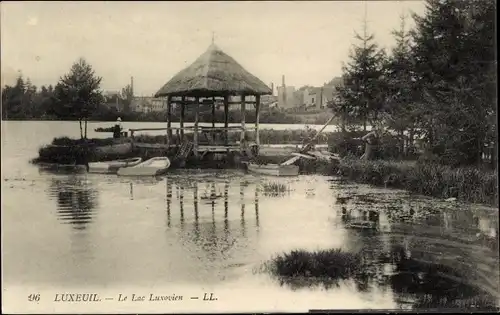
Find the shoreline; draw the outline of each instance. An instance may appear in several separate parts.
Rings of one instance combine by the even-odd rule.
[[[329,162],[301,159],[296,162],[302,173],[338,176],[359,183],[369,184],[378,187],[402,189],[419,195],[488,205],[498,206],[497,176],[496,170],[474,166],[453,168],[417,156],[412,159],[404,159],[389,155],[389,151],[384,152],[384,159],[366,161],[354,156],[346,156],[339,151],[341,139],[338,132],[326,132],[327,138],[316,141],[315,145],[322,150],[326,150],[344,157],[339,160],[333,160]],[[41,147],[38,152],[38,156],[31,160],[32,165],[42,163],[64,168],[71,165],[99,162],[137,157],[145,159],[160,156],[166,156],[172,159],[176,154],[178,148],[165,146],[165,136],[141,135],[135,138],[119,138],[72,139],[67,137],[56,138],[49,144]],[[173,160],[171,168],[241,168],[241,161],[253,161],[260,164],[278,164],[290,158],[292,153],[298,151],[304,144],[304,139],[312,136],[309,130],[262,130],[260,133],[261,149],[258,155],[243,156],[240,152],[234,152],[229,155],[209,153],[201,158],[190,156],[178,166]],[[230,141],[238,141],[240,133],[228,133]],[[132,143],[158,144],[158,148],[151,146],[134,146]],[[252,132],[248,132],[250,143],[251,141]],[[175,138],[171,138],[172,144],[177,143]],[[186,134],[187,139],[193,135]]]

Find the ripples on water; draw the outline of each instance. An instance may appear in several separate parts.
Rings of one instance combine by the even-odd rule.
[[[128,179],[110,175],[41,172],[4,178],[3,227],[5,232],[4,249],[4,278],[9,283],[116,285],[122,283],[155,286],[165,282],[219,285],[238,283],[242,286],[252,286],[250,279],[265,279],[253,285],[257,291],[262,286],[276,292],[308,289],[314,296],[323,294],[326,299],[343,290],[349,290],[374,308],[380,307],[375,298],[391,300],[387,305],[396,308],[462,308],[495,306],[498,294],[498,209],[411,196],[401,191],[376,188],[318,176],[304,176],[286,179],[261,178],[230,171],[174,171],[165,178],[147,179]],[[362,254],[363,272],[337,285],[324,285],[322,290],[307,281],[279,279],[251,271],[278,253],[300,248],[311,250],[334,247]],[[285,188],[279,192],[266,192],[264,188],[275,182]]]

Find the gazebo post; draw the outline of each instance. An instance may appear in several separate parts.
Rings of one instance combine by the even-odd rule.
[[[179,124],[180,122],[180,137],[181,137],[180,141],[182,142],[184,139],[184,118],[185,114],[186,98],[184,95],[181,100],[181,104],[180,119]]]
[[[215,97],[212,97],[212,128],[215,128]],[[215,144],[216,137],[216,133],[214,132],[212,132],[212,140]]]
[[[257,147],[257,153],[259,152],[260,146],[259,127],[260,106],[260,95],[256,95],[256,101],[255,108],[256,112],[255,125],[255,135],[256,133],[255,139]]]
[[[171,102],[172,98],[171,96],[167,96],[167,145],[170,145],[170,140],[172,136],[171,129]]]
[[[212,97],[212,127],[215,128],[215,97]]]
[[[240,151],[242,152],[244,151],[245,141],[245,132],[246,128],[245,123],[246,105],[245,94],[242,94],[241,97],[241,125],[240,144]]]
[[[195,157],[198,157],[198,151],[199,147],[198,140],[198,132],[199,112],[199,97],[196,97],[195,100],[195,113],[194,132],[194,153]]]
[[[229,141],[228,136],[228,120],[229,102],[229,95],[225,95],[224,98],[224,145],[227,146],[228,146]]]

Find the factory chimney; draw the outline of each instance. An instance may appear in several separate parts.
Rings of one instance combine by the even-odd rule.
[[[133,76],[131,76],[131,85],[130,83],[131,89],[131,95],[133,99],[134,96],[134,85]]]

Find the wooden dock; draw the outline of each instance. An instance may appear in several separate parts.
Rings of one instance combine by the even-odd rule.
[[[259,154],[264,155],[275,156],[288,155],[292,153],[300,151],[303,145],[295,144],[260,144],[259,150]],[[239,144],[234,145],[199,145],[198,150],[200,154],[204,154],[209,152],[214,153],[240,152],[241,149]],[[147,149],[151,149],[166,150],[173,148],[178,148],[180,144],[162,144],[158,143],[154,144],[148,143],[134,142],[133,146],[137,148]],[[329,145],[324,145],[316,145],[315,148],[320,151],[327,150]],[[251,146],[255,144],[251,143],[248,145]]]

